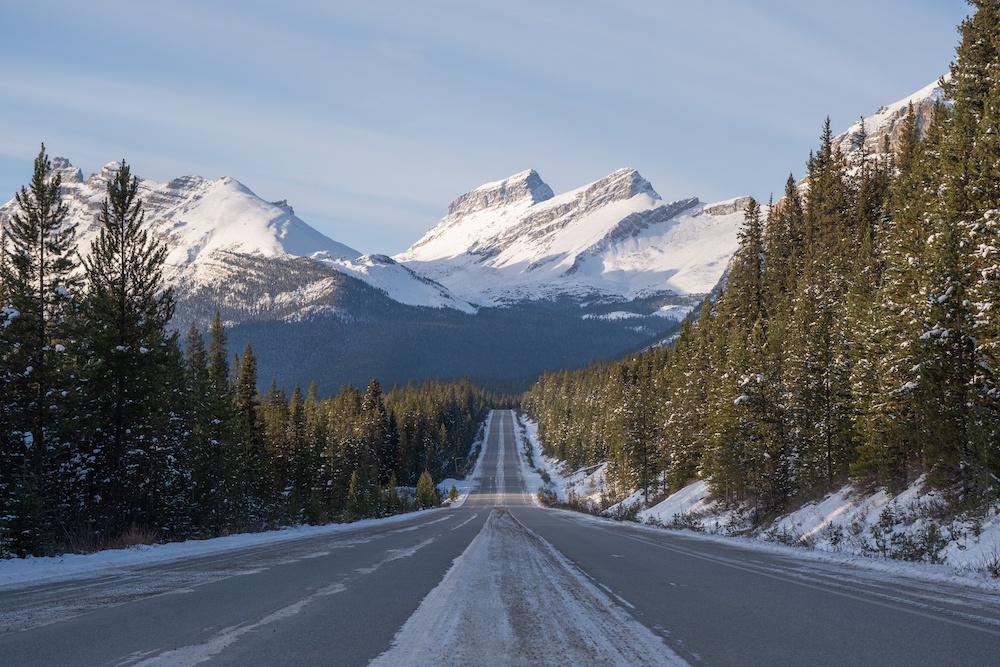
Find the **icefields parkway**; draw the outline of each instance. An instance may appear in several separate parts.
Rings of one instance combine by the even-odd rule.
[[[127,665],[420,664],[562,665],[705,664],[718,665],[991,664],[1000,638],[1000,606],[996,592],[805,558],[794,550],[751,548],[732,540],[712,539],[538,507],[533,501],[534,482],[521,454],[528,440],[511,412],[493,413],[473,482],[457,484],[465,496],[456,506],[374,521],[85,556],[0,563],[0,662],[5,665]]]

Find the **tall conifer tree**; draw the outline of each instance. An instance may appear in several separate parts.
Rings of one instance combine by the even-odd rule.
[[[101,498],[103,528],[121,532],[133,524],[163,523],[153,510],[163,502],[163,475],[169,475],[167,460],[177,460],[179,448],[170,413],[179,406],[170,378],[176,375],[176,335],[166,330],[174,309],[173,291],[164,284],[163,271],[167,248],[163,242],[148,235],[142,201],[138,194],[139,182],[123,160],[108,180],[106,197],[98,217],[99,232],[84,263],[88,287],[84,304],[87,332],[85,373],[95,427],[94,451],[98,452],[96,492]]]
[[[69,490],[60,490],[57,475],[63,463],[73,457],[66,445],[70,443],[66,420],[68,404],[76,398],[78,383],[73,380],[73,333],[80,287],[76,274],[75,225],[67,222],[68,210],[61,196],[61,175],[53,170],[43,145],[35,161],[31,182],[16,194],[16,210],[4,224],[3,271],[2,282],[5,295],[3,324],[0,328],[0,353],[5,371],[2,445],[5,449],[0,485],[5,486],[7,498],[5,515],[12,535],[11,550],[19,554],[41,553],[53,536],[53,519]]]

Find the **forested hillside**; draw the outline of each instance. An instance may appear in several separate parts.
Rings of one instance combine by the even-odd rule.
[[[834,144],[828,119],[801,184],[789,176],[780,202],[764,207],[751,201],[723,293],[704,303],[696,320],[686,321],[674,345],[580,371],[545,374],[532,390],[527,401],[547,452],[578,466],[609,460],[609,482],[618,498],[633,489],[674,490],[697,478],[708,480],[717,500],[750,508],[758,521],[853,479],[900,490],[921,473],[963,507],[977,507],[998,497],[1000,402],[997,383],[1000,334],[1000,140],[1000,5],[994,1],[976,0],[976,13],[961,25],[962,39],[944,86],[948,104],[937,106],[928,129],[919,133],[912,109],[896,148],[868,151],[863,131],[849,161]]]
[[[86,257],[77,257],[74,224],[69,224],[58,177],[42,147],[30,183],[17,195],[17,212],[3,222],[0,261],[0,389],[0,557],[96,550],[132,542],[209,536],[286,524],[340,520],[398,512],[437,502],[433,481],[458,472],[458,459],[466,455],[485,416],[487,397],[468,382],[405,388],[385,395],[376,379],[362,392],[348,385],[331,399],[295,387],[290,396],[274,385],[262,396],[258,390],[257,362],[251,346],[231,357],[218,315],[206,340],[193,325],[182,343],[168,328],[175,302],[162,277],[166,248],[147,233],[137,183],[124,161],[109,181],[97,238]],[[398,493],[398,486],[418,487],[416,495]]]

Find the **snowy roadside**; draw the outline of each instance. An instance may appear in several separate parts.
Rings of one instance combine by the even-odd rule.
[[[292,527],[258,533],[238,534],[215,538],[154,545],[143,545],[127,549],[103,551],[91,554],[70,554],[52,557],[33,557],[17,559],[0,559],[0,589],[10,589],[42,583],[71,580],[99,575],[104,575],[156,563],[162,563],[297,540],[352,532],[375,525],[388,525],[414,518],[414,513],[406,513],[383,518],[361,520],[351,523]]]
[[[446,505],[456,508],[462,506],[473,489],[478,488],[481,475],[482,451],[485,445],[484,441],[492,422],[493,412],[490,412],[482,426],[477,437],[473,443],[467,456],[476,456],[476,460],[472,471],[464,479],[446,478],[437,484],[437,488]],[[458,495],[457,499],[453,501],[447,500],[450,490],[454,486]]]
[[[890,575],[900,575],[932,582],[954,582],[1000,594],[1000,516],[995,512],[984,520],[938,524],[932,518],[939,501],[933,494],[922,493],[920,479],[895,498],[883,491],[865,496],[848,487],[808,504],[747,536],[735,535],[745,524],[745,516],[721,508],[709,498],[709,487],[703,480],[692,484],[641,511],[642,495],[636,492],[604,512],[604,517],[587,515],[590,521],[613,522],[609,516],[635,516],[639,526],[648,531],[677,530],[694,539],[738,544],[759,551],[784,554],[813,561],[842,564]],[[543,455],[537,437],[537,424],[519,414],[519,436],[522,448],[531,451],[535,469],[530,469],[522,454],[525,480],[534,498],[539,489],[562,505],[599,507],[605,490],[604,465],[565,473],[559,462]]]
[[[70,554],[53,557],[32,557],[20,559],[0,559],[0,589],[12,589],[46,582],[70,580],[99,575],[106,575],[155,563],[162,563],[315,537],[348,533],[376,525],[389,525],[413,518],[414,513],[405,513],[382,518],[360,520],[353,523],[290,527],[258,533],[236,534],[217,538],[151,545],[142,545],[127,549],[103,551],[91,554]],[[459,491],[459,500],[449,504],[453,507],[460,506],[473,488],[478,484],[481,461],[477,460],[473,473],[464,480],[445,479],[438,486],[443,490],[442,497],[446,497],[453,483]],[[472,452],[483,443],[480,437],[473,445]],[[488,433],[489,419],[486,424]]]
[[[561,504],[572,506],[590,505],[596,507],[600,505],[601,497],[605,490],[605,476],[606,464],[600,464],[564,474],[562,463],[542,453],[537,434],[537,424],[523,415],[517,415],[517,432],[516,436],[525,484],[536,504],[542,504],[539,495],[539,491],[551,501]]]

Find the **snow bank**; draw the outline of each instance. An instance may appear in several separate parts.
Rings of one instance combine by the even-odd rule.
[[[707,481],[696,481],[647,508],[641,491],[637,491],[601,512],[605,517],[629,518],[650,526],[694,531],[702,534],[731,538],[737,535],[762,548],[809,548],[815,554],[833,555],[869,566],[933,578],[966,577],[995,578],[1000,589],[1000,507],[993,507],[984,518],[951,517],[944,498],[927,488],[922,477],[896,496],[882,490],[867,494],[849,485],[803,506],[762,527],[752,527],[748,511],[723,507],[712,499]],[[521,415],[523,447],[534,459],[534,468],[524,462],[525,476],[533,493],[539,489],[552,501],[592,511],[605,507],[605,464],[567,473],[562,463],[542,455],[535,423]]]
[[[372,524],[384,525],[412,519],[415,513],[405,513],[383,518],[362,520],[351,523],[293,527],[258,533],[238,534],[215,538],[153,545],[143,545],[127,549],[111,550],[90,554],[70,554],[53,557],[33,557],[13,559],[0,559],[0,589],[14,588],[56,580],[62,581],[115,572],[154,563],[160,563],[244,549],[263,545],[353,531]]]
[[[941,567],[943,572],[1000,578],[1000,512],[995,508],[981,519],[951,517],[945,501],[937,492],[926,490],[924,478],[920,478],[895,497],[883,490],[866,494],[852,486],[846,486],[816,501],[810,502],[767,525],[750,530],[745,515],[736,510],[723,509],[711,499],[707,483],[698,481],[669,496],[654,506],[638,512],[637,520],[643,523],[719,535],[744,534],[759,542],[770,542],[815,550],[895,563],[894,567],[906,569],[909,563],[922,572],[930,566]]]
[[[539,495],[546,497],[548,501],[593,510],[601,506],[605,490],[606,463],[567,472],[563,463],[543,454],[537,436],[537,424],[525,416],[517,415],[519,451],[526,488],[535,500],[539,502]]]

